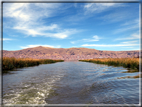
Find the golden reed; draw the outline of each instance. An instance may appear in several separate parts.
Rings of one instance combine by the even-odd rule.
[[[58,60],[44,59],[38,59],[24,58],[19,58],[17,59],[13,57],[9,58],[10,57],[3,57],[2,62],[2,68],[3,72],[6,70],[11,70],[15,68],[27,67],[32,66],[38,65],[41,64],[46,64],[58,62],[62,62],[64,60]]]
[[[99,64],[104,64],[118,66],[122,66],[126,68],[135,69],[139,70],[139,58],[103,58],[101,59],[93,59],[81,60],[79,61],[91,62]]]

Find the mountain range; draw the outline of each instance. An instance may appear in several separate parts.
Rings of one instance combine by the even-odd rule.
[[[102,58],[126,58],[139,57],[139,50],[133,51],[106,51],[93,49],[85,48],[54,48],[46,47],[38,46],[40,47],[29,48],[21,50],[13,51],[11,51],[3,50],[3,57],[9,57],[22,58],[26,58],[43,59],[54,59],[71,60],[76,60],[85,59]]]

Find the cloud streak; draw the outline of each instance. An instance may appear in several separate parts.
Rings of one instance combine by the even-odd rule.
[[[106,11],[110,8],[115,7],[122,6],[125,4],[117,3],[88,3],[84,6],[85,14],[91,13],[95,13],[93,12],[98,13],[105,11]]]
[[[129,41],[121,42],[118,44],[84,44],[80,46],[94,47],[129,47],[136,46],[140,46],[140,43],[139,45],[137,40],[133,41]]]
[[[131,40],[129,41],[120,42],[119,44],[84,44],[80,46],[94,47],[133,47],[134,46],[138,47],[141,45],[137,43],[139,43],[139,41],[135,39],[140,39],[140,35],[135,33],[136,34],[132,34],[130,37],[122,38],[118,38],[114,40]]]
[[[114,34],[121,33],[132,30],[134,30],[138,29],[139,31],[140,27],[139,24],[139,20],[138,19],[134,19],[136,20],[129,21],[123,24],[120,25],[125,27],[122,27],[118,29],[114,30],[113,34],[114,32]]]
[[[13,18],[15,23],[14,25],[11,25],[11,28],[17,31],[27,35],[27,36],[38,37],[36,36],[41,36],[55,38],[64,39],[73,34],[80,32],[80,30],[74,29],[68,28],[70,29],[65,29],[59,26],[58,24],[52,23],[48,22],[50,23],[45,24],[45,21],[41,19],[46,18],[46,20],[51,17],[53,17],[57,14],[59,14],[56,12],[58,8],[59,10],[61,5],[60,3],[55,4],[53,3],[47,3],[49,4],[43,3],[11,3],[9,4],[4,5],[4,17],[9,18]],[[8,23],[7,24],[8,26]]]
[[[136,43],[140,42],[136,40],[137,41],[128,41],[122,42],[120,43],[127,44]]]
[[[75,41],[71,41],[72,45],[73,44],[80,42],[89,42],[100,41],[98,40],[103,39],[96,35],[91,38],[93,39],[83,39]]]
[[[2,38],[4,39],[0,39],[1,40],[6,41],[10,41],[15,39],[7,38]]]
[[[130,30],[139,29],[139,25],[138,24],[136,25],[130,26],[118,29],[114,31],[114,34],[120,33]]]
[[[135,19],[132,21],[127,21],[124,23],[120,25],[122,26],[131,26],[129,25],[139,24],[139,19]]]
[[[62,46],[58,45],[56,46],[48,45],[44,45],[39,44],[35,45],[30,45],[24,46],[20,46],[20,48],[24,49],[28,48],[32,48],[40,46],[53,48],[60,48]]]
[[[52,24],[49,26],[41,26],[40,28],[38,27],[33,28],[28,26],[27,27],[25,26],[17,26],[12,29],[14,29],[19,30],[23,33],[29,36],[35,37],[39,36],[50,37],[55,38],[64,39],[73,34],[80,32],[82,30],[70,29],[62,29],[56,24]]]
[[[122,40],[131,40],[140,39],[141,38],[139,34],[135,33],[131,35],[131,36],[123,38],[117,38],[113,41]]]
[[[130,46],[139,46],[139,44],[84,44],[80,46],[94,47],[92,46],[97,47],[117,47]]]

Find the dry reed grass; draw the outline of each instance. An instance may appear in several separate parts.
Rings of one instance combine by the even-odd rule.
[[[32,66],[38,65],[41,64],[46,64],[58,62],[62,62],[64,60],[58,60],[44,59],[38,59],[24,58],[19,58],[17,59],[13,57],[11,58],[7,57],[3,57],[2,62],[2,68],[3,72],[6,70],[11,70],[15,68],[27,67]]]
[[[104,64],[118,66],[122,66],[126,68],[134,69],[139,70],[139,58],[103,58],[101,59],[93,59],[81,60],[79,61],[91,62],[99,64]]]

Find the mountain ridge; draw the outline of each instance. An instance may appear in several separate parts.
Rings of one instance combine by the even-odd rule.
[[[76,60],[85,59],[102,58],[126,58],[135,57],[139,57],[139,50],[131,51],[113,51],[99,50],[87,48],[82,47],[80,48],[74,48],[76,47],[68,48],[55,48],[49,47],[37,46],[39,47],[29,48],[28,48],[20,50],[13,51],[3,50],[3,57],[8,57],[23,58],[27,58],[44,59],[54,59],[71,60]]]

